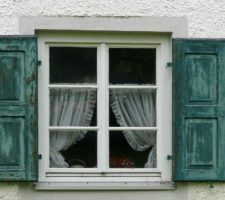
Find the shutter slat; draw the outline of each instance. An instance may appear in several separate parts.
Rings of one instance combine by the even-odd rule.
[[[220,40],[208,40],[174,39],[173,42],[173,134],[174,158],[173,181],[225,181],[224,156],[225,116],[225,89],[225,61],[224,52],[225,42]]]
[[[36,37],[21,37],[0,37],[0,181],[37,181],[37,102],[37,41]]]

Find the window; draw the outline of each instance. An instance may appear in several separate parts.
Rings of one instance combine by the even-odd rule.
[[[169,60],[169,36],[145,34],[137,34],[75,33],[67,34],[59,33],[53,34],[43,33],[39,35],[39,58],[44,62],[39,70],[39,152],[43,158],[39,163],[39,173],[40,181],[83,181],[90,180],[113,181],[131,181],[138,177],[142,180],[153,181],[167,181],[171,179],[171,161],[167,160],[167,155],[171,155],[171,69],[167,68],[166,64]]]
[[[39,34],[39,57],[42,62],[37,73],[37,37],[35,36],[0,37],[0,81],[3,85],[0,89],[0,141],[1,145],[0,158],[0,181],[39,181],[38,189],[57,189],[62,181],[62,189],[96,189],[99,185],[101,189],[149,189],[153,186],[162,189],[162,185],[169,189],[162,181],[171,181],[171,162],[170,158],[171,146],[171,68],[165,66],[169,59],[169,36],[161,35],[129,33],[80,33],[55,34],[45,33]],[[224,40],[173,39],[173,158],[173,181],[225,181],[223,153],[224,149],[224,103],[225,45]],[[156,111],[152,117],[151,126],[137,125],[133,126],[133,121],[123,125],[119,119],[132,116],[130,99],[140,97],[134,104],[139,108],[139,99],[143,100],[142,91],[151,91],[151,95],[145,95],[153,99],[147,102],[155,102],[150,110]],[[75,163],[70,163],[68,157],[75,158],[77,152],[70,153],[67,148],[57,151],[53,148],[61,148],[62,140],[55,139],[59,145],[51,139],[57,136],[65,139],[65,135],[75,135],[76,140],[78,133],[82,133],[80,139],[80,145],[83,149],[79,155],[88,157],[85,162]],[[134,136],[144,135],[145,131],[151,136],[156,138],[147,148],[147,157],[142,151],[137,163],[135,156],[135,151],[128,153],[122,140],[128,143],[128,148],[132,147],[125,136],[129,133]],[[113,76],[115,66],[126,65],[134,66],[141,63],[150,63],[152,76],[148,79],[142,78],[134,79],[142,70],[127,76]],[[55,119],[63,114],[74,113],[75,108],[79,111],[87,110],[91,112],[79,112],[80,116],[89,113],[89,117],[82,126],[66,125]],[[76,65],[78,76],[67,71],[74,69],[65,65],[66,70],[62,70],[60,62],[72,60]],[[51,152],[60,156],[65,166],[52,166]],[[65,112],[59,112],[61,108],[66,107],[64,101],[76,97],[76,101],[71,101],[73,106]],[[37,79],[39,94],[39,123],[37,126]],[[96,69],[89,67],[88,73],[78,66],[81,62],[83,67],[90,65],[96,63]],[[89,158],[86,151],[87,141],[96,147],[91,149]],[[139,55],[142,59],[147,51],[151,59],[143,59],[136,61]],[[37,148],[37,132],[39,128],[39,163]],[[124,71],[125,67],[119,67],[120,72]],[[54,103],[55,99],[59,99],[59,104]],[[141,116],[137,108],[136,116]],[[155,145],[155,153],[150,154]],[[131,56],[133,51],[135,55],[135,59]],[[150,159],[151,165],[146,165]],[[128,94],[132,91],[132,98]],[[120,103],[114,105],[115,100]],[[151,159],[154,154],[156,159]],[[82,97],[83,101],[77,101]],[[116,145],[110,145],[114,141]]]

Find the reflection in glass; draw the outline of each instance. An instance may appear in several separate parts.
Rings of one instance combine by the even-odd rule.
[[[110,48],[109,51],[109,72],[110,70],[109,82],[112,84],[155,84],[156,82],[156,49],[144,48]]]
[[[156,91],[151,89],[110,89],[110,126],[133,127],[152,127],[156,126]]]
[[[50,47],[50,83],[96,83],[97,56],[97,48],[83,47]]]
[[[127,131],[123,130],[125,131],[111,131],[110,134],[110,158],[109,160],[110,164],[110,168],[154,168],[157,166],[156,159],[157,155],[156,154],[156,132],[148,130],[149,131],[142,131],[132,130]]]
[[[51,131],[50,136],[50,167],[53,168],[96,168],[97,166],[97,136],[96,132],[92,131],[80,130],[76,130],[78,131]]]
[[[89,125],[95,126],[96,124],[96,90],[92,89],[78,89],[62,88],[59,88],[55,89],[51,89],[50,92],[50,126],[91,126]]]

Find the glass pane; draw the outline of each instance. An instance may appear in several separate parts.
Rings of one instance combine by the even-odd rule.
[[[97,93],[95,89],[77,89],[61,88],[59,89],[50,89],[50,126],[96,126],[96,117],[97,119],[96,110],[96,103],[97,99],[96,94]]]
[[[138,48],[110,48],[109,51],[109,69],[110,73],[109,80],[111,84],[155,84],[156,82],[156,49]]]
[[[97,135],[95,131],[91,131],[80,130],[76,131],[51,131],[50,136],[50,167],[55,168],[96,168],[97,166]]]
[[[156,126],[156,91],[152,89],[110,89],[110,109],[109,107],[110,113],[109,111],[110,117],[109,115],[110,123],[109,121],[110,126],[133,127],[147,127]]]
[[[110,168],[156,168],[157,165],[156,160],[156,132],[154,131],[138,131],[132,130],[134,131],[111,131],[110,134],[110,155],[109,164]]]
[[[97,56],[97,48],[75,47],[50,47],[50,83],[96,83]]]

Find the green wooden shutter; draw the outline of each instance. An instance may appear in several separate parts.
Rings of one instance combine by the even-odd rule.
[[[37,42],[36,37],[0,37],[0,181],[37,181]]]
[[[225,181],[225,41],[219,40],[190,40],[174,39],[173,42],[173,125],[173,151],[174,155],[173,180],[176,181]]]

